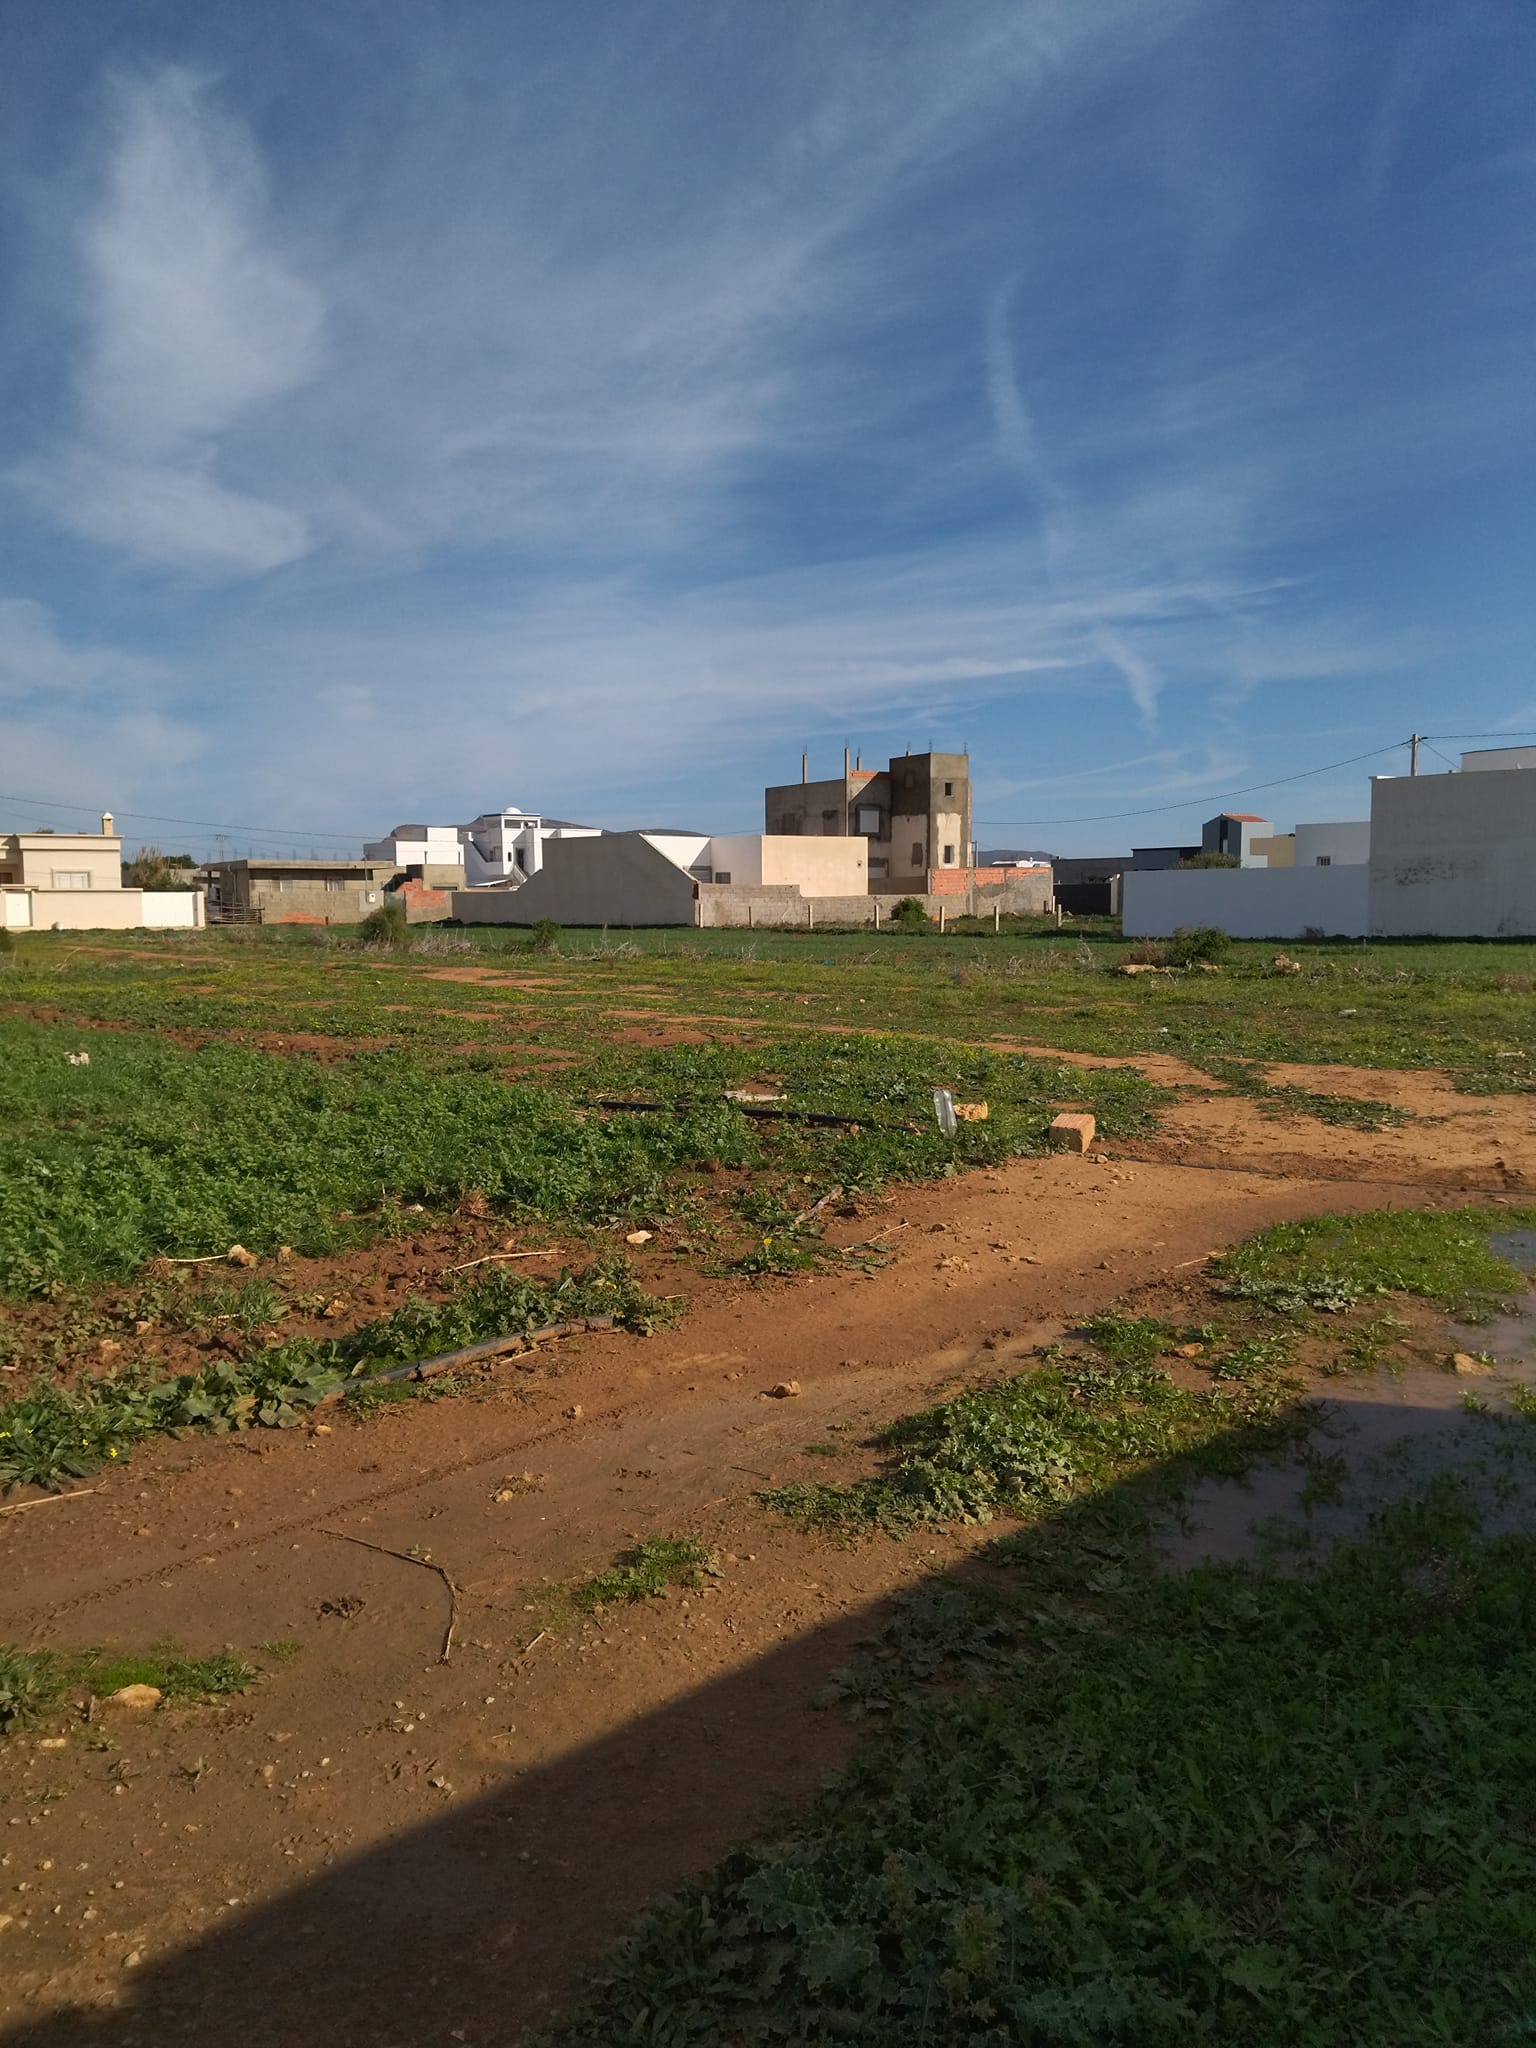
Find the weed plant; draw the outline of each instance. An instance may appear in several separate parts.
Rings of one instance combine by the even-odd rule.
[[[0,1487],[27,1484],[55,1487],[119,1458],[142,1438],[159,1433],[293,1427],[323,1400],[347,1388],[366,1388],[370,1375],[495,1336],[525,1335],[547,1325],[599,1314],[612,1317],[617,1327],[645,1335],[672,1320],[675,1305],[641,1290],[624,1260],[609,1260],[549,1282],[515,1279],[499,1268],[464,1283],[443,1302],[411,1299],[390,1314],[336,1339],[293,1338],[270,1345],[245,1362],[228,1361],[162,1381],[131,1374],[83,1382],[72,1388],[44,1380],[0,1404]]]
[[[572,1597],[577,1607],[590,1611],[612,1604],[626,1603],[661,1595],[674,1585],[693,1587],[702,1585],[706,1577],[719,1576],[712,1551],[692,1538],[650,1538],[639,1543],[610,1570],[592,1577],[576,1588]]]

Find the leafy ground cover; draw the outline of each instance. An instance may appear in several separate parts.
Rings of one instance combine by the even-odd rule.
[[[256,1253],[336,1251],[367,1234],[358,1212],[440,1207],[474,1191],[507,1218],[601,1225],[667,1210],[684,1178],[722,1169],[819,1178],[822,1186],[873,1187],[1037,1149],[1063,1093],[1092,1105],[1107,1132],[1133,1135],[1150,1127],[1159,1091],[1131,1072],[1077,1072],[1058,1063],[927,1040],[819,1035],[774,1047],[771,1064],[789,1113],[766,1121],[748,1116],[724,1091],[762,1070],[759,1049],[716,1045],[603,1052],[545,1082],[511,1081],[470,1061],[401,1050],[363,1052],[335,1064],[216,1041],[193,1051],[139,1030],[96,1035],[89,1065],[69,1064],[58,1025],[0,1019],[0,1294],[46,1294],[63,1286],[125,1278],[155,1256],[215,1253],[237,1242]],[[990,1097],[992,1117],[945,1139],[933,1120],[932,1087],[942,1082]],[[614,1097],[656,1100],[655,1113],[624,1113],[599,1106]],[[804,1114],[839,1116],[841,1123],[798,1122]]]
[[[25,1483],[55,1487],[125,1455],[136,1442],[155,1434],[293,1427],[321,1402],[341,1393],[368,1394],[378,1373],[494,1337],[525,1335],[550,1325],[599,1314],[640,1335],[669,1322],[674,1305],[639,1288],[624,1260],[608,1260],[550,1282],[517,1279],[500,1267],[481,1273],[439,1301],[409,1300],[399,1309],[335,1339],[291,1338],[261,1347],[253,1355],[162,1379],[142,1371],[82,1379],[73,1385],[43,1378],[0,1404],[0,1487]]]
[[[1445,1471],[1304,1571],[1259,1562],[1167,1571],[1156,1550],[1161,1515],[1213,1462],[1232,1473],[1268,1456],[1306,1420],[1285,1410],[1284,1362],[1313,1327],[1390,1296],[1409,1315],[1492,1306],[1524,1284],[1488,1238],[1531,1220],[1508,1211],[1333,1217],[1267,1231],[1218,1264],[1198,1331],[1161,1316],[1096,1318],[1061,1356],[901,1422],[878,1439],[884,1467],[871,1480],[763,1495],[769,1506],[836,1537],[1007,1513],[1015,1524],[963,1573],[937,1579],[909,1600],[886,1637],[835,1681],[833,1699],[868,1718],[869,1732],[809,1811],[648,1912],[548,2039],[561,2044],[835,2044],[1181,2048],[1200,2041],[1266,2048],[1439,2048],[1529,2038],[1536,1996],[1536,1744],[1524,1706],[1536,1677],[1536,1537],[1483,1531],[1472,1488]],[[1278,1348],[1250,1382],[1223,1371],[1237,1334]],[[1479,1424],[1536,1450],[1519,1408]],[[1339,1459],[1318,1462],[1319,1499],[1346,1483]],[[1226,1292],[1234,1283],[1293,1288],[1290,1299]]]

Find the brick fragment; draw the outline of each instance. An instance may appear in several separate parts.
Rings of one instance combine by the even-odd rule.
[[[1068,1149],[1086,1154],[1094,1141],[1096,1130],[1096,1121],[1093,1115],[1084,1113],[1062,1113],[1055,1118],[1050,1127],[1051,1134]]]

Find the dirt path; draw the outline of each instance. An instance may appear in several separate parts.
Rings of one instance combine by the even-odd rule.
[[[293,1436],[167,1444],[137,1457],[90,1498],[0,1520],[0,1640],[232,1643],[269,1673],[233,1704],[76,1728],[61,1750],[21,1736],[0,1752],[0,2015],[30,2043],[205,2042],[238,2010],[243,2042],[401,2043],[515,2040],[649,1897],[698,1869],[812,1787],[849,1739],[840,1717],[814,1711],[815,1695],[896,1590],[964,1554],[966,1534],[836,1552],[795,1535],[751,1500],[766,1480],[851,1475],[859,1438],[872,1426],[1004,1363],[1059,1327],[1282,1216],[1426,1199],[1418,1192],[1056,1157],[902,1195],[882,1222],[900,1249],[884,1273],[705,1291],[678,1332],[649,1341],[589,1337],[561,1354],[557,1376],[507,1375],[490,1398],[416,1406]],[[546,1633],[540,1583],[600,1569],[636,1534],[700,1533],[726,1557],[716,1584]],[[461,1639],[449,1664],[437,1663],[448,1597],[437,1574],[337,1539],[335,1530],[442,1563],[462,1591]],[[290,1662],[263,1658],[254,1646],[290,1638],[304,1647]],[[1246,1103],[1245,1151],[1276,1141]],[[1315,1169],[1341,1141],[1312,1125]],[[800,1397],[774,1400],[764,1390],[792,1379]]]

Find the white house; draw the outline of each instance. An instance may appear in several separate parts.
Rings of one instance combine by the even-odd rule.
[[[386,861],[403,870],[420,869],[424,881],[426,868],[461,870],[464,864],[460,836],[461,827],[409,823],[395,826],[386,838],[364,844],[364,859]]]
[[[468,825],[456,828],[468,887],[496,884],[517,886],[542,870],[546,845],[553,840],[601,837],[601,829],[525,812],[510,805],[497,812],[482,814]]]
[[[524,812],[515,805],[482,814],[467,825],[400,824],[387,837],[364,844],[364,858],[389,861],[404,871],[416,871],[423,883],[440,886],[518,886],[543,867],[543,849],[549,840],[598,836],[600,829]]]

